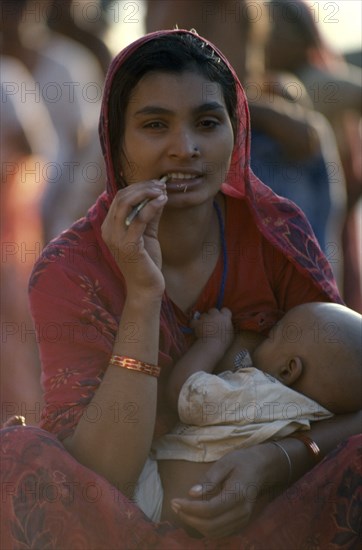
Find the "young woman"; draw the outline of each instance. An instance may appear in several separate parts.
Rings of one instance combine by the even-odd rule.
[[[108,173],[107,190],[85,217],[50,244],[36,265],[30,283],[31,305],[40,345],[46,405],[40,430],[14,427],[4,431],[4,453],[11,453],[11,461],[4,460],[9,514],[3,532],[9,547],[22,539],[40,548],[36,536],[56,547],[104,548],[203,547],[204,542],[190,539],[184,531],[168,524],[150,524],[130,499],[147,460],[153,438],[167,432],[178,419],[168,407],[164,389],[173,366],[195,340],[189,325],[195,314],[214,307],[231,309],[235,328],[266,332],[289,309],[308,300],[341,302],[330,269],[302,213],[292,203],[276,196],[253,175],[249,167],[249,119],[244,93],[232,69],[218,50],[192,32],[175,30],[150,34],[130,45],[114,61],[109,70],[101,115],[100,132]],[[181,464],[167,474],[170,482],[182,479],[187,498],[174,499],[173,507],[184,524],[207,537],[218,538],[240,532],[261,505],[259,495],[297,480],[341,441],[358,432],[359,422],[356,415],[325,422],[310,431],[307,443],[290,438],[281,441],[282,449],[268,443],[226,454],[202,478],[184,479]],[[207,543],[210,548],[240,547],[243,543],[269,544],[271,530],[281,531],[274,539],[277,548],[293,535],[300,546],[309,532],[310,517],[300,530],[283,520],[291,503],[272,502],[269,518],[262,531],[255,520],[246,533]],[[331,461],[303,484],[311,491],[294,502],[294,513],[307,504],[309,514],[319,480],[329,476],[335,491],[343,477],[345,461],[355,459],[354,439]],[[331,540],[337,528],[331,507],[324,507],[323,542]],[[36,498],[27,492],[27,487],[43,488],[53,480],[58,491],[52,502],[38,490]],[[205,499],[205,483],[218,485],[217,493]],[[252,485],[255,490],[252,499],[248,490]]]

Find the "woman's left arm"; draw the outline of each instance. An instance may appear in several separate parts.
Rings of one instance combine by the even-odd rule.
[[[222,537],[235,533],[250,522],[258,506],[260,511],[261,496],[267,494],[275,496],[290,483],[295,482],[312,468],[315,464],[305,444],[301,441],[290,437],[278,442],[290,457],[290,467],[284,451],[270,441],[250,448],[232,451],[214,463],[200,481],[190,489],[188,499],[173,499],[172,507],[182,521],[207,537]],[[306,434],[317,444],[323,457],[333,450],[339,443],[360,432],[362,424],[362,411],[347,415],[339,415],[327,420],[315,423]],[[269,502],[265,499],[264,506]]]

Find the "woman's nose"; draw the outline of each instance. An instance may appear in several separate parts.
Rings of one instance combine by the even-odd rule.
[[[169,146],[169,154],[171,157],[184,159],[187,158],[195,158],[200,156],[200,150],[195,139],[194,135],[190,132],[183,130],[184,131],[176,132],[172,135]]]

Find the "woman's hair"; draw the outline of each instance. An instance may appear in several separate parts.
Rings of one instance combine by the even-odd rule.
[[[132,91],[144,75],[151,72],[181,73],[185,71],[193,71],[199,73],[212,82],[216,82],[221,86],[225,103],[231,122],[235,137],[237,132],[237,97],[235,80],[227,65],[219,57],[212,48],[195,34],[181,33],[174,33],[156,38],[147,42],[137,49],[122,65],[114,77],[111,88],[109,102],[109,127],[112,163],[114,168],[118,188],[125,186],[121,176],[121,154],[125,129],[124,116]]]

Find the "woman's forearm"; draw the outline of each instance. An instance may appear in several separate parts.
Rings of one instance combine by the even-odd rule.
[[[292,104],[275,96],[273,102],[273,106],[264,102],[250,103],[249,107],[250,109],[252,126],[263,131],[277,140],[281,145],[290,157],[297,160],[302,159],[309,158],[319,153],[320,149],[320,144],[316,130],[310,122],[307,116],[302,114],[304,109],[294,103]],[[291,135],[295,136],[294,140],[289,139]]]
[[[361,432],[362,424],[362,411],[346,415],[337,415],[329,419],[313,423],[310,430],[303,432],[317,444],[321,452],[321,456],[324,457],[336,447],[339,443],[348,438]],[[288,437],[279,442],[289,455],[291,462],[291,482],[296,481],[315,465],[315,463],[306,446],[303,442],[297,439]]]
[[[131,495],[150,449],[155,424],[157,395],[157,380],[154,376],[110,365],[106,370],[103,380],[79,422],[73,435],[63,443],[74,457],[83,464],[99,473],[124,492]],[[137,300],[128,299],[125,304],[117,336],[113,350],[113,354],[128,356],[150,364],[158,364],[159,322],[161,299],[138,297]],[[96,413],[96,420],[90,421]]]

